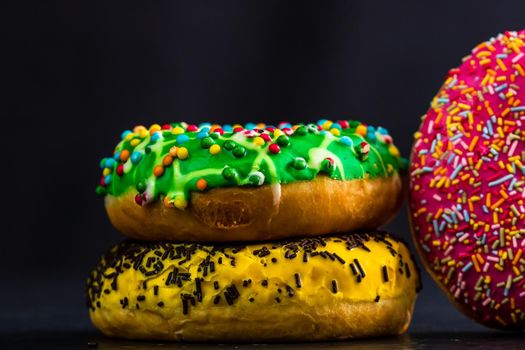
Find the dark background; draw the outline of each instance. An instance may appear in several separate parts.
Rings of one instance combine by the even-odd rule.
[[[137,125],[183,120],[191,122],[310,121],[322,118],[351,118],[388,128],[405,157],[409,155],[412,136],[449,67],[457,66],[476,44],[500,32],[525,28],[525,1],[324,1],[314,4],[302,1],[195,1],[12,2],[0,9],[2,102],[0,108],[2,123],[2,232],[0,300],[0,332],[51,331],[92,331],[83,304],[83,279],[105,249],[123,238],[110,225],[101,200],[93,193],[99,177],[98,159],[111,153],[122,130]],[[426,275],[412,326],[412,332],[436,330],[473,331],[484,330],[458,313]],[[409,240],[407,214],[405,209],[388,228]]]

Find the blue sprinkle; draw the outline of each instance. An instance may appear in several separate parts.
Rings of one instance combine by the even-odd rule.
[[[454,141],[462,137],[463,135],[463,133],[459,133],[455,134],[452,138],[451,136],[450,141]]]
[[[327,119],[321,119],[317,121],[317,125],[323,125],[326,121],[327,123]]]
[[[197,137],[196,135],[197,139],[201,139],[207,137],[209,135],[208,132],[204,131],[200,131],[197,135]]]
[[[497,95],[501,98],[499,99],[505,100],[506,98],[505,94],[502,92]]]
[[[512,191],[512,189],[517,181],[516,177],[515,179],[514,177],[508,187],[508,191]]]
[[[120,158],[121,151],[118,151],[114,154],[113,159],[115,159],[117,162]]]
[[[199,124],[199,130],[200,128],[202,132],[202,128],[208,128],[208,130],[211,126],[211,123],[207,122],[204,122]]]
[[[250,130],[252,130],[256,128],[256,124],[254,123],[249,122],[245,124],[245,129]]]
[[[162,135],[160,132],[155,132],[151,137],[150,141],[155,142],[161,139]]]
[[[483,212],[487,214],[489,214],[489,211],[487,207],[485,206],[487,205],[483,205],[482,208]]]
[[[210,129],[211,128],[206,126],[204,127],[203,127],[198,131],[203,132],[204,132],[208,133]],[[223,129],[224,131],[224,128]]]
[[[466,272],[473,266],[473,262],[471,260],[469,263],[465,265],[462,269],[462,272]]]
[[[489,135],[493,135],[493,129],[492,124],[489,119],[486,124],[486,125],[488,129],[488,133]]]
[[[382,135],[389,135],[389,134],[388,130],[382,127],[378,127],[377,129],[377,133],[378,132]]]
[[[436,237],[440,238],[440,231],[439,229],[437,220],[434,219],[433,222],[434,231],[436,235]]]
[[[449,99],[447,98],[438,98],[437,101],[439,103],[448,103],[449,101]]]
[[[435,138],[432,142],[430,152],[433,153],[435,152],[436,144],[437,144],[437,140]]]
[[[424,250],[429,253],[431,252],[430,248],[425,244],[422,244],[422,246],[423,250]]]
[[[104,161],[104,166],[105,168],[109,168],[111,169],[113,168],[115,164],[115,160],[112,158],[106,158],[105,163]]]
[[[188,136],[184,134],[181,134],[176,137],[176,141],[178,144],[182,144],[188,141],[189,141],[189,137]]]
[[[517,106],[515,107],[511,107],[510,110],[511,112],[524,111],[525,111],[525,106]]]
[[[459,173],[462,169],[463,168],[463,164],[458,164],[460,165],[456,167],[450,177],[450,180],[454,180]]]
[[[228,124],[224,124],[226,125],[222,125],[224,126],[222,127],[225,132],[231,132],[233,129],[232,125]]]
[[[491,182],[489,182],[488,186],[490,187],[498,185],[503,183],[513,178],[513,175],[511,174],[509,174],[497,180],[495,180]]]
[[[342,128],[340,124],[338,123],[333,123],[330,128],[331,129],[336,128],[334,129],[342,130]],[[291,124],[287,123],[285,127],[291,128]],[[284,128],[283,126],[282,128]]]
[[[371,141],[375,141],[376,139],[376,135],[374,131],[370,131],[370,126],[367,132],[366,138],[370,140]]]
[[[467,210],[465,209],[463,212],[464,220],[465,222],[469,222],[470,220],[469,214]]]
[[[142,158],[142,153],[137,151],[135,151],[131,154],[130,158],[132,163],[135,164],[139,163]]]
[[[453,222],[456,224],[458,223],[457,216],[456,212],[453,212],[451,213]]]
[[[340,138],[340,142],[347,146],[353,146],[353,142],[351,138],[347,136],[343,136]]]
[[[505,83],[504,84],[497,86],[494,90],[496,91],[494,92],[499,92],[505,89],[508,85]]]
[[[450,224],[454,223],[453,222],[451,218],[446,214],[443,214],[442,217]]]
[[[127,135],[128,135],[132,133],[132,131],[128,130],[126,130],[122,132],[121,137],[123,139],[125,139]]]
[[[106,177],[105,175],[104,182],[107,186],[108,185],[111,183],[112,179],[112,175],[110,174],[109,173]]]
[[[439,228],[439,231],[443,231],[444,227],[445,229],[446,223],[445,221],[444,221],[442,221]]]

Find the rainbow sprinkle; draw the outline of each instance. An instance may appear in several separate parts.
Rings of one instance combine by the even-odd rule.
[[[524,32],[507,32],[478,45],[458,68],[450,70],[444,84],[432,102],[427,114],[423,116],[420,131],[416,133],[410,172],[410,208],[416,240],[432,272],[458,303],[469,309],[476,319],[489,326],[523,329],[525,325],[525,260],[522,256],[525,245],[525,127],[525,91],[521,89],[525,83]]]

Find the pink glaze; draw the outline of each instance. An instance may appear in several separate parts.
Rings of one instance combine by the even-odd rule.
[[[428,266],[437,280],[471,317],[488,326],[521,329],[525,328],[525,213],[525,58],[524,49],[525,31],[505,33],[478,45],[457,69],[450,70],[442,87],[433,101],[415,138],[410,168],[410,211],[415,239]]]

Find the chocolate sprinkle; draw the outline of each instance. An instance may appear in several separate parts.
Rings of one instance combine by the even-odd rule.
[[[206,245],[163,242],[125,241],[107,251],[87,280],[86,305],[93,311],[102,306],[106,295],[110,295],[121,288],[130,288],[126,285],[119,286],[121,274],[132,268],[139,276],[141,290],[147,291],[149,277],[166,276],[163,282],[167,288],[178,290],[182,301],[182,311],[186,316],[192,307],[204,300],[205,285],[212,286],[217,291],[221,290],[218,281],[209,276],[224,267],[222,263],[224,258],[229,260],[231,266],[235,269],[236,262],[234,254],[249,249],[244,245],[235,245],[230,249],[227,244]],[[345,246],[347,250],[358,249],[369,252],[367,241],[382,242],[387,250],[399,260],[400,273],[409,278],[414,267],[419,274],[416,264],[410,265],[393,247],[392,242],[400,241],[382,231],[329,237],[312,237],[271,243],[251,252],[258,257],[265,257],[275,254],[267,262],[277,263],[281,252],[290,261],[298,257],[306,264],[312,259],[326,259],[325,263],[347,264],[345,260],[337,253],[327,250],[327,242],[332,241]],[[240,291],[233,283],[211,299],[218,304],[223,295],[228,305],[233,305],[243,292],[246,299],[251,301],[249,285],[253,276],[248,275],[238,284],[243,286]],[[357,258],[349,262],[349,268],[359,284],[365,276],[365,271]],[[197,272],[191,274],[188,270],[189,263],[195,263],[196,253],[203,254],[203,259],[197,259]],[[291,286],[283,285],[281,293],[286,292],[290,298],[298,294]],[[294,273],[295,288],[299,289],[304,288],[300,273]],[[268,279],[264,279],[260,282],[263,287],[271,288],[274,292],[279,288],[270,285]],[[130,308],[128,297],[119,300],[123,309]],[[385,265],[381,270],[384,282],[390,281]],[[158,285],[154,284],[152,294],[156,296],[162,293]],[[337,293],[339,287],[334,279],[331,283],[332,292]],[[144,301],[147,294],[137,296],[137,302]],[[183,293],[181,289],[187,290],[187,284],[193,294]],[[416,291],[422,288],[418,277]],[[163,307],[165,301],[158,301],[157,306]],[[260,263],[266,266],[266,260],[262,259]],[[275,300],[280,303],[282,295]],[[410,261],[415,261],[411,255]]]

